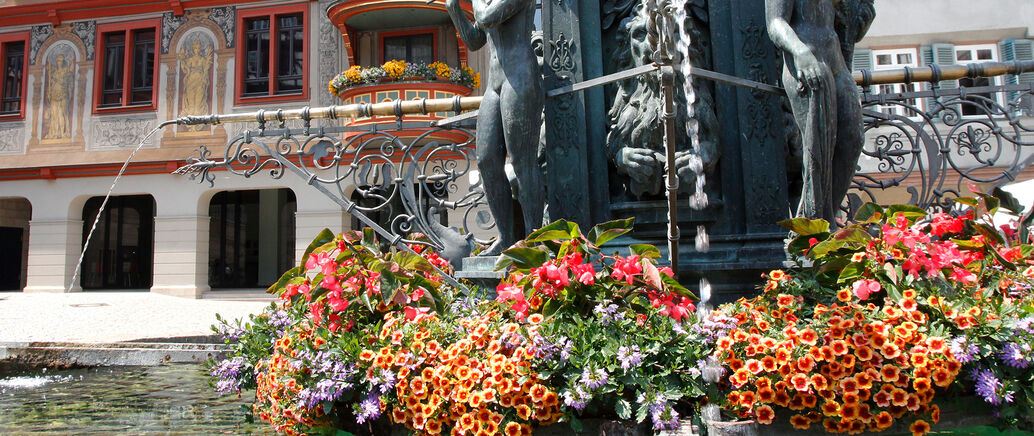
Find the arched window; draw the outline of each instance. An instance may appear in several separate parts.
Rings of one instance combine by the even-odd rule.
[[[82,269],[81,287],[85,289],[123,289],[146,290],[152,286],[154,236],[154,220],[155,202],[151,195],[135,195],[110,197],[97,222],[97,226],[85,254]],[[87,201],[83,211],[83,245],[86,240],[97,216],[104,197],[93,197]]]
[[[210,203],[209,264],[209,286],[214,289],[239,289],[268,287],[278,279],[283,272],[294,266],[296,197],[290,189],[270,189],[266,190],[226,191],[215,194]]]

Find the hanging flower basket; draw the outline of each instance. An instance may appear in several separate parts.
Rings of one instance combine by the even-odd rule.
[[[413,63],[397,60],[387,62],[380,66],[366,67],[354,65],[337,76],[328,83],[328,89],[333,95],[341,97],[343,91],[359,86],[380,83],[401,82],[442,82],[460,86],[470,89],[477,89],[480,85],[480,75],[469,67],[451,67],[441,62],[434,62],[430,64]]]

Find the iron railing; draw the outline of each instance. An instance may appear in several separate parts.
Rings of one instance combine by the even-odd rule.
[[[864,86],[861,94],[866,142],[847,204],[848,216],[864,202],[877,202],[888,197],[882,192],[894,189],[904,189],[908,203],[925,209],[950,207],[952,198],[971,195],[968,184],[977,184],[987,189],[1013,182],[1034,160],[1034,121],[1031,117],[1031,102],[1034,98],[1034,84],[978,86],[964,86],[946,89],[939,87],[937,81],[930,81],[927,90],[897,93],[874,93],[872,87]]]

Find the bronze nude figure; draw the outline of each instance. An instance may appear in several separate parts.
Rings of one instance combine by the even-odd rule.
[[[471,50],[476,50],[488,44],[490,51],[490,68],[476,126],[476,135],[478,167],[483,178],[487,201],[499,231],[499,239],[482,254],[493,255],[514,244],[518,238],[513,219],[513,189],[517,190],[517,198],[523,211],[524,236],[542,224],[544,205],[543,178],[537,157],[544,100],[543,84],[537,58],[531,44],[535,6],[534,0],[473,0],[474,23],[469,20],[459,6],[459,0],[446,0],[446,6],[461,38]],[[504,170],[507,156],[515,172],[516,185],[512,188]]]
[[[857,89],[844,56],[851,54],[843,49],[853,48],[853,44],[863,37],[872,19],[872,0],[766,0],[767,31],[775,45],[783,52],[783,80],[796,123],[802,133],[804,182],[797,215],[830,221],[831,226],[837,227],[835,219],[840,205],[846,195],[864,143]],[[842,47],[842,39],[852,47]],[[846,40],[841,35],[850,35]]]

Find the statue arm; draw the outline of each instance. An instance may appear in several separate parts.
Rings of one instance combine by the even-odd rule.
[[[813,89],[819,89],[823,73],[822,66],[809,47],[803,42],[790,24],[794,11],[794,0],[766,0],[766,17],[768,33],[775,46],[792,56],[793,64],[787,66],[802,83]]]
[[[855,35],[856,39],[854,42],[860,42],[866,34],[875,18],[876,12],[873,0],[861,0],[859,13],[858,14],[858,30]]]
[[[530,0],[472,0],[474,4],[474,13],[476,22],[480,25],[486,28],[496,27],[523,10],[535,4]]]
[[[447,9],[460,37],[470,50],[477,50],[484,46],[486,42],[486,33],[474,23],[468,20],[464,12],[459,5],[459,0],[446,0]]]

